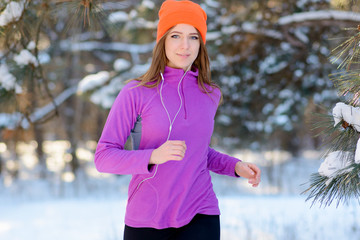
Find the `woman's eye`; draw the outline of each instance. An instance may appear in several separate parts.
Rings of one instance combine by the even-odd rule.
[[[197,36],[191,36],[191,39],[194,40],[198,40],[200,38]]]
[[[179,38],[179,35],[171,35],[171,38],[175,38],[175,39]]]

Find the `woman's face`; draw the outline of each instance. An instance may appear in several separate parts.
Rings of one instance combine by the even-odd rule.
[[[167,66],[174,68],[180,68],[186,71],[190,65],[194,62],[198,55],[200,46],[200,37],[197,31],[193,26],[186,24],[178,24],[170,30],[169,34],[166,36],[165,43],[165,49],[167,60],[168,58]]]

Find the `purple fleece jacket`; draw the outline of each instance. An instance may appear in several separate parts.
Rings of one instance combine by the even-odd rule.
[[[180,161],[169,161],[163,164],[159,165],[155,177],[142,182],[138,188],[141,181],[154,175],[155,166],[149,167],[149,161],[152,151],[162,145],[167,139],[169,128],[169,120],[160,99],[159,88],[136,87],[138,82],[132,81],[123,88],[116,99],[110,111],[95,153],[95,164],[98,171],[107,173],[122,174],[133,174],[129,187],[125,221],[126,225],[134,227],[150,227],[160,229],[171,227],[180,227],[186,225],[197,213],[211,215],[220,215],[218,201],[215,195],[211,181],[210,171],[224,175],[235,176],[235,165],[239,160],[225,154],[220,153],[209,147],[214,125],[214,120],[220,97],[220,91],[216,89],[208,95],[200,90],[197,81],[198,71],[188,71],[181,84],[181,94],[183,101],[183,105],[174,123],[169,140],[181,140],[185,141],[187,148],[184,159]],[[166,67],[164,73],[164,83],[162,91],[163,100],[172,120],[179,108],[180,102],[177,89],[184,70]],[[141,118],[141,139],[137,150],[124,150],[124,145],[139,117]]]

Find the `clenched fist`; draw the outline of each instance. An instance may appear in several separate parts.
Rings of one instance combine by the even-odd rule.
[[[186,150],[186,146],[185,141],[173,140],[168,140],[158,148],[154,150],[153,151],[150,158],[149,164],[162,164],[169,161],[173,160],[176,161],[180,161],[184,158]]]

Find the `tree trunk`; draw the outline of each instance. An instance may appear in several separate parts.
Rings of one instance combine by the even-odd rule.
[[[73,96],[66,102],[65,107],[64,120],[67,138],[71,145],[69,152],[72,156],[72,159],[70,163],[71,169],[75,177],[77,176],[77,172],[80,167],[79,161],[76,155],[76,151],[78,146],[79,141],[81,140],[83,105],[82,101],[75,96]],[[80,75],[77,70],[76,66],[80,64],[80,60],[79,55],[70,55],[69,58],[69,63],[74,67],[70,67],[68,73],[68,79],[76,79],[80,77]],[[70,82],[65,82],[64,88],[69,88],[76,83]]]
[[[19,177],[19,168],[20,164],[19,163],[19,159],[17,150],[18,136],[18,131],[15,131],[15,137],[14,141],[12,141],[9,145],[9,151],[13,153],[13,156],[12,156],[14,163],[14,167],[12,170],[8,170],[12,179],[13,180],[17,180]]]
[[[43,135],[43,131],[42,127],[38,124],[34,124],[34,134],[35,140],[37,143],[36,154],[39,161],[39,165],[40,169],[39,176],[41,179],[45,179],[46,178],[47,168],[46,163],[46,159],[45,155],[43,151],[43,144],[44,140]]]

